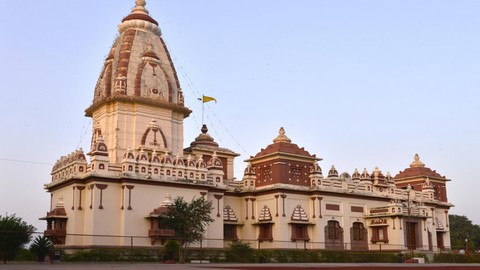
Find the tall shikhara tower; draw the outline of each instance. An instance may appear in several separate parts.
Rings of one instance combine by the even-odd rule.
[[[184,106],[183,96],[173,63],[161,35],[160,29],[157,22],[149,16],[148,12],[145,8],[145,1],[138,1],[130,14],[124,18],[118,28],[119,34],[112,47],[106,59],[99,79],[96,86],[92,105],[86,111],[87,116],[92,117],[93,127],[91,155],[95,155],[96,147],[102,139],[108,147],[107,151],[109,160],[112,164],[119,164],[128,149],[143,149],[147,151],[157,150],[163,153],[167,151],[175,155],[182,153],[183,145],[183,119],[189,115],[191,111]]]

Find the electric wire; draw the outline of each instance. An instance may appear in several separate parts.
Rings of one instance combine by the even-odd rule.
[[[48,165],[52,166],[55,164],[43,162],[32,161],[24,160],[13,159],[7,158],[0,158],[0,160],[5,161],[12,162],[25,163],[41,165]]]
[[[196,99],[200,99],[202,95],[194,83],[190,78],[188,74],[181,64],[180,60],[178,58],[173,51],[169,49],[170,55],[172,56],[172,60],[174,60],[176,66],[180,72],[182,77],[186,82],[189,90],[191,90],[193,95]],[[247,157],[250,156],[246,150],[233,135],[230,131],[217,115],[213,111],[208,104],[204,104],[207,106],[205,106],[214,117],[224,130],[229,134],[231,138]],[[218,141],[222,143],[222,138],[215,127],[208,114],[206,114],[206,117],[209,122],[211,128],[215,134]],[[235,163],[235,171],[242,171]],[[196,118],[194,117],[196,125],[197,123]],[[171,47],[166,44],[168,48]],[[192,117],[194,114],[192,112]]]
[[[89,127],[90,127],[91,122],[91,118],[88,122],[87,126],[85,126],[85,122],[89,119],[85,118],[84,121],[82,128],[83,131],[80,137],[79,143],[77,145],[75,149],[79,149],[79,148],[83,141],[83,139],[85,136]]]

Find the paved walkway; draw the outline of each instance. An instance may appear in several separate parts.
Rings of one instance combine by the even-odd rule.
[[[419,269],[424,270],[458,270],[465,269],[467,270],[480,269],[480,264],[383,264],[379,263],[347,264],[323,264],[313,263],[291,264],[199,264],[172,264],[150,263],[83,263],[58,263],[54,264],[44,263],[25,263],[12,262],[5,264],[0,264],[0,270],[6,269],[11,270],[42,270],[46,269],[63,270],[74,270],[78,269],[95,270],[105,270],[110,269],[125,270],[136,269],[140,270],[155,269],[180,269],[219,270],[223,269],[228,270],[247,270],[276,269],[289,270],[293,269],[310,270],[318,269],[323,270],[398,270],[402,269],[413,270]]]

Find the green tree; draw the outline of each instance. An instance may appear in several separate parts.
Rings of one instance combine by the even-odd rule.
[[[33,226],[28,224],[20,218],[15,216],[15,214],[12,215],[0,216],[0,259],[3,260],[4,264],[9,260],[13,259],[22,246],[28,243],[31,239],[32,233],[36,230]]]
[[[210,215],[213,209],[212,202],[206,200],[202,197],[195,199],[195,198],[189,203],[184,200],[183,197],[178,197],[174,200],[173,204],[168,206],[168,211],[159,217],[161,219],[161,223],[166,225],[170,229],[175,230],[175,238],[177,238],[181,246],[184,250],[180,257],[180,262],[184,262],[186,255],[186,250],[190,244],[201,241],[203,238],[206,231],[206,226],[215,220]]]
[[[456,215],[449,215],[449,223],[451,240],[451,244],[453,249],[457,249],[466,248],[466,241],[468,238],[468,250],[472,251],[480,245],[480,227],[472,223],[466,216]]]
[[[37,261],[43,262],[44,261],[46,256],[51,252],[53,246],[51,241],[46,237],[42,236],[37,236],[34,240],[32,244],[30,246],[30,251],[32,251],[37,257]]]

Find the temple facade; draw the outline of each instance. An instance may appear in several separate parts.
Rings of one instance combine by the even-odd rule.
[[[202,246],[212,248],[223,248],[236,239],[251,243],[253,248],[296,248],[350,250],[413,250],[437,252],[450,248],[448,212],[453,205],[447,201],[446,177],[427,167],[416,154],[409,166],[394,176],[382,173],[379,169],[345,172],[338,172],[334,166],[324,171],[320,166],[322,159],[293,143],[283,128],[272,132],[273,142],[248,159],[242,180],[234,180],[234,160],[239,154],[216,143],[204,124],[195,140],[184,147],[183,122],[191,112],[184,104],[184,97],[174,66],[162,37],[158,23],[150,15],[143,0],[137,0],[134,8],[122,21],[118,28],[119,33],[106,59],[94,91],[93,102],[86,110],[86,116],[92,118],[92,139],[90,148],[86,153],[80,148],[61,158],[54,165],[49,182],[44,187],[51,195],[50,207],[43,219],[48,223],[45,233],[58,246],[69,248],[118,247],[134,245],[138,247],[162,246],[166,239],[175,238],[175,232],[161,226],[157,219],[174,198],[181,196],[187,201],[201,196],[213,202],[214,210],[211,215],[215,221],[209,225]]]

